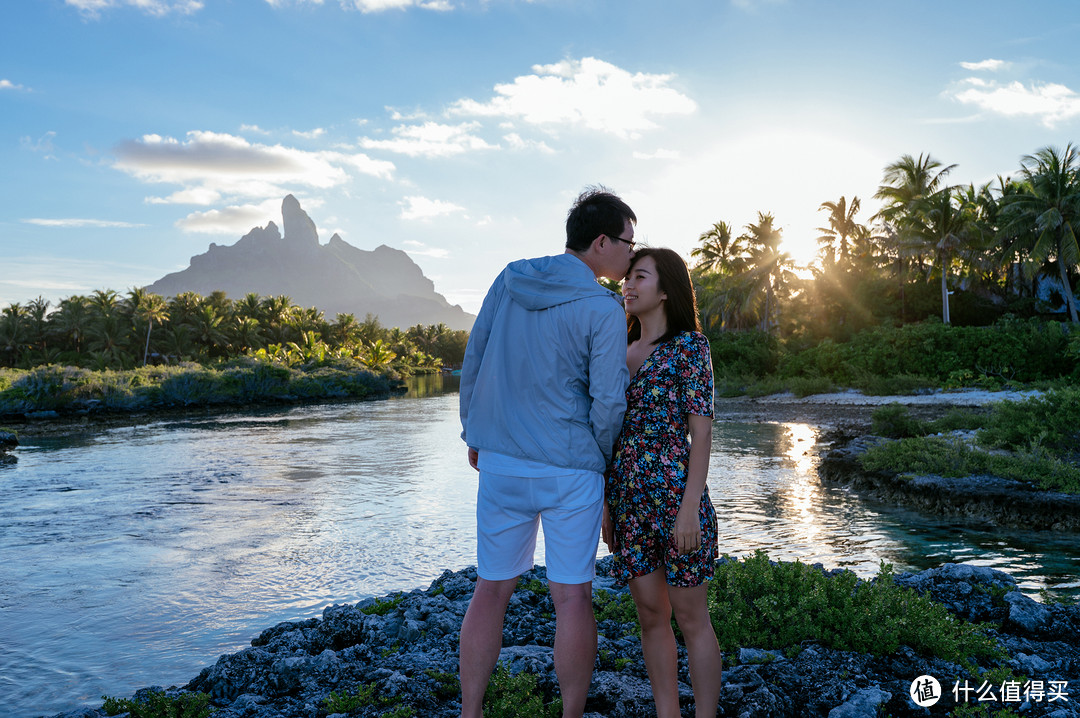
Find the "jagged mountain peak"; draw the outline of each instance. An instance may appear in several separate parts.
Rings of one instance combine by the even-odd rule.
[[[460,306],[449,304],[406,252],[381,244],[374,250],[362,250],[348,243],[335,233],[326,245],[319,245],[317,227],[292,194],[282,201],[282,232],[272,220],[264,227],[255,227],[232,245],[210,244],[207,252],[193,257],[187,269],[165,276],[147,287],[150,291],[169,297],[189,290],[205,296],[218,289],[234,300],[252,291],[263,296],[288,295],[296,305],[318,307],[328,318],[340,313],[350,313],[358,317],[374,314],[386,327],[443,323],[454,329],[470,329],[475,317],[463,311]]]

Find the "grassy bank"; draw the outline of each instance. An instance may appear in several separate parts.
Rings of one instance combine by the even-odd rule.
[[[880,326],[857,333],[848,341],[840,343],[829,339],[811,345],[796,337],[782,340],[759,331],[725,332],[710,335],[717,390],[720,396],[761,395],[790,391],[799,396],[827,392],[842,388],[855,388],[872,395],[909,394],[932,389],[982,388],[992,390],[1030,386],[1046,387],[1080,384],[1080,331],[1060,322],[1005,317],[990,326],[953,326],[931,321],[894,327]]]
[[[873,417],[872,433],[894,440],[870,448],[861,458],[864,469],[904,474],[931,474],[954,477],[985,474],[1028,482],[1042,489],[1080,494],[1080,387],[1048,390],[1044,395],[1017,402],[1002,401],[985,414],[956,408],[937,421],[922,421],[911,417],[903,406],[894,404],[876,410]]]
[[[0,416],[23,416],[40,412],[55,412],[61,415],[100,411],[125,412],[182,407],[240,406],[253,404],[347,398],[361,399],[389,395],[392,381],[386,374],[378,374],[357,364],[346,361],[306,366],[292,366],[242,357],[213,367],[190,363],[174,366],[154,366],[135,369],[98,371],[70,366],[47,365],[28,370],[0,369]]]

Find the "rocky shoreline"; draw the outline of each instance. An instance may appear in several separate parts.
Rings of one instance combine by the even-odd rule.
[[[959,665],[919,655],[905,645],[883,657],[838,650],[807,641],[795,651],[768,651],[749,645],[726,657],[719,715],[746,718],[812,717],[947,716],[959,705],[969,703],[998,710],[1008,707],[1024,716],[1061,718],[1080,717],[1080,606],[1044,605],[1020,593],[1010,575],[985,567],[949,564],[915,574],[899,574],[894,581],[944,605],[959,620],[990,623],[992,634],[1010,656],[1003,667],[980,666],[972,675]],[[350,710],[349,716],[451,718],[458,716],[460,695],[456,680],[458,631],[476,580],[475,569],[444,573],[426,589],[325,608],[321,618],[279,624],[262,632],[247,649],[222,657],[183,687],[166,689],[170,695],[189,690],[210,695],[213,718],[322,718],[328,715],[325,699],[333,692],[355,692],[358,685],[372,688],[367,703]],[[609,617],[599,622],[599,651],[586,711],[589,718],[644,718],[654,715],[636,624]],[[556,690],[553,664],[554,614],[543,566],[527,572],[510,602],[500,657],[512,674],[533,674],[539,691],[550,700]],[[926,674],[940,680],[942,699],[930,709],[917,706],[909,694],[913,680]],[[594,600],[599,608],[625,595],[605,577],[594,582]],[[684,716],[693,715],[685,652],[680,649],[680,684]],[[55,718],[100,718],[105,712],[85,707],[59,714]],[[148,688],[136,694],[136,698],[166,688]],[[609,557],[597,565],[603,577]]]

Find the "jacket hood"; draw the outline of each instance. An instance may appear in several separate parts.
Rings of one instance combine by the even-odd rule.
[[[592,271],[582,260],[571,254],[553,256],[515,261],[508,265],[504,272],[504,284],[511,298],[526,309],[539,310],[591,296],[610,296],[617,299],[617,295],[598,283]]]

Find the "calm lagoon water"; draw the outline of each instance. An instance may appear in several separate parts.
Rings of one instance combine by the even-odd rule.
[[[455,380],[436,377],[414,385],[410,396],[381,401],[166,419],[89,431],[75,438],[24,440],[13,463],[0,465],[5,500],[0,506],[0,624],[0,704],[10,716],[48,715],[84,704],[99,705],[102,694],[126,696],[147,685],[182,685],[222,654],[244,648],[260,631],[280,621],[318,616],[325,606],[427,585],[444,571],[474,565],[476,475],[467,464],[459,437]],[[818,427],[802,424],[726,422],[717,417],[708,483],[719,516],[721,551],[738,556],[763,548],[773,557],[847,567],[866,577],[875,574],[882,559],[900,570],[919,570],[951,561],[991,566],[1014,574],[1025,591],[1080,594],[1080,543],[1073,537],[981,530],[864,502],[840,488],[822,486],[816,477]],[[542,538],[536,561],[544,562]]]

